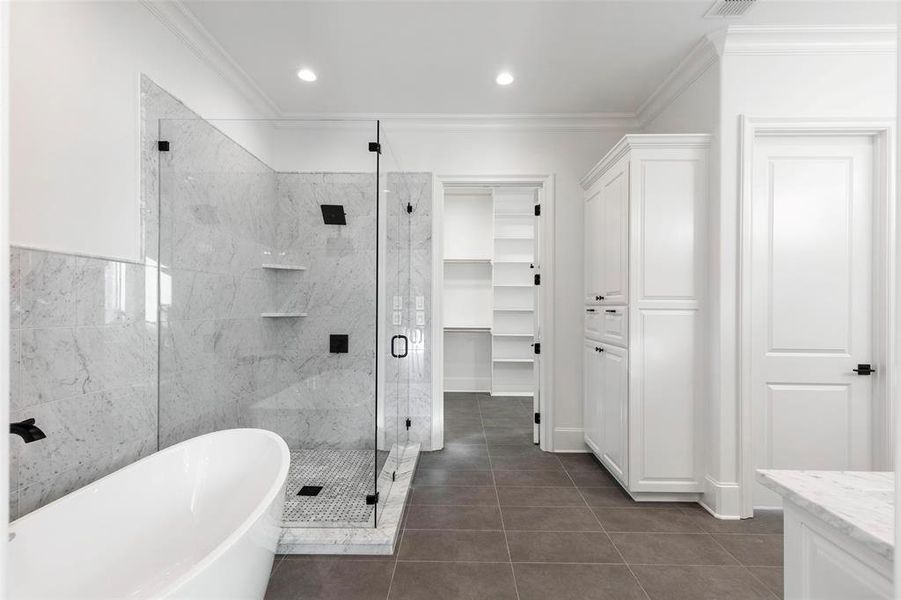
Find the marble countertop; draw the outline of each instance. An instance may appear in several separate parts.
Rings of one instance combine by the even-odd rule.
[[[811,471],[792,470],[757,470],[757,481],[802,508],[891,561],[894,553],[894,472]]]

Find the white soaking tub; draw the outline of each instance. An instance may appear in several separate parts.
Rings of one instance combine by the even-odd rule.
[[[286,443],[274,433],[256,429],[234,429],[204,435],[165,449],[109,475],[12,523],[9,550],[9,591],[11,599],[142,599],[149,598],[260,599],[264,596],[279,536],[290,456]]]

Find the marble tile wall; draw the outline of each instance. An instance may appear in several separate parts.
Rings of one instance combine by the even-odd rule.
[[[34,417],[47,438],[25,445],[19,437],[10,436],[10,516],[14,519],[157,450],[156,340],[156,270],[145,265],[17,248],[11,249],[11,383],[10,398],[12,422]]]
[[[164,447],[204,433],[251,424],[245,416],[249,407],[259,400],[273,396],[283,388],[276,374],[285,359],[279,345],[286,320],[260,318],[262,313],[277,311],[276,296],[279,273],[261,266],[274,261],[277,177],[274,171],[206,121],[194,118],[160,120],[159,137],[170,142],[170,150],[159,155],[160,380],[160,447]]]

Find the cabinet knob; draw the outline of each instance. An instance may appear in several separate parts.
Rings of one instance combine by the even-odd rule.
[[[617,310],[613,309],[608,309],[604,311],[607,313],[617,314]]]

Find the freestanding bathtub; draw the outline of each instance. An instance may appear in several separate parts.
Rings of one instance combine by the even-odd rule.
[[[274,433],[256,429],[234,429],[204,435],[165,449],[109,475],[12,523],[9,547],[9,591],[11,599],[143,599],[147,598],[260,599],[264,596],[279,536],[290,455],[286,443]]]

